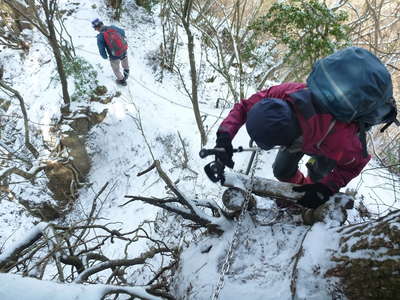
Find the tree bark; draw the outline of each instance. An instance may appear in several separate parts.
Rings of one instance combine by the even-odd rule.
[[[191,85],[191,93],[190,98],[192,102],[195,119],[200,133],[201,141],[201,145],[204,146],[207,142],[207,136],[203,124],[201,117],[200,112],[198,101],[198,82],[196,64],[194,52],[194,40],[193,35],[190,29],[191,15],[193,0],[186,0],[184,4],[181,18],[183,26],[187,35],[188,41],[188,51],[190,67]]]
[[[400,291],[400,210],[397,210],[380,219],[359,224],[350,225],[342,228],[338,231],[341,235],[339,251],[332,256],[332,260],[337,265],[326,273],[326,277],[336,277],[340,279],[341,286],[341,290],[349,300],[377,300],[375,299],[385,300],[398,299]]]
[[[62,91],[64,103],[66,106],[70,106],[70,98],[68,90],[67,76],[66,76],[63,64],[61,55],[60,46],[58,42],[53,20],[55,11],[55,0],[50,0],[50,7],[48,1],[49,0],[42,0],[42,7],[45,14],[46,20],[47,25],[49,33],[48,40],[51,47],[56,61],[57,69],[60,79],[62,87]]]

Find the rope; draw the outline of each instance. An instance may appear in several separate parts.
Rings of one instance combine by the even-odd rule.
[[[133,80],[141,86],[153,94],[159,97],[159,98],[169,102],[172,104],[188,109],[193,110],[193,107],[176,102],[165,97],[161,95],[149,88],[143,84],[138,80],[133,77],[132,78]],[[205,112],[200,110],[200,112],[204,115],[205,115],[217,118],[217,119],[221,119],[221,116],[219,116]]]
[[[132,80],[154,95],[161,99],[166,101],[177,106],[179,106],[188,109],[193,110],[193,107],[188,105],[182,104],[174,101],[156,92],[152,89],[148,88],[145,84],[142,83],[137,79],[131,75],[129,78],[132,78]],[[199,111],[204,115],[205,115],[219,119],[220,119],[223,117],[208,113],[201,110]],[[76,47],[76,49],[98,56],[100,54],[87,50],[83,49],[79,47]]]

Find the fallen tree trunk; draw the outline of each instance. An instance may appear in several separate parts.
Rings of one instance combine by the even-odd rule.
[[[295,185],[290,183],[281,182],[265,178],[254,176],[251,189],[253,194],[263,197],[270,197],[276,199],[280,199],[293,202],[297,202],[303,194],[292,191],[292,189]],[[249,176],[243,174],[230,172],[226,172],[225,177],[225,181],[223,185],[227,187],[233,187],[240,188],[244,190],[250,187],[251,184]]]
[[[244,190],[251,188],[253,194],[262,197],[277,200],[282,204],[291,206],[296,205],[301,206],[297,204],[298,200],[303,196],[303,193],[294,192],[292,189],[296,184],[287,183],[260,177],[254,177],[251,184],[250,177],[242,174],[230,172],[225,174],[225,181],[223,185],[230,188],[223,194],[223,202],[226,207],[231,210],[240,210],[242,204],[245,198]],[[347,217],[346,209],[353,209],[354,201],[354,197],[344,193],[335,193],[330,200],[316,209],[303,209],[302,215],[305,225],[311,225],[318,221],[327,223],[333,221],[340,225],[346,221]],[[250,208],[256,206],[256,199],[250,199]]]

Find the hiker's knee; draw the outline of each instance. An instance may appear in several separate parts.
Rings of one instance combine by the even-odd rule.
[[[278,153],[272,166],[274,176],[280,181],[284,181],[293,177],[296,173],[298,169],[298,164],[304,153],[300,152],[293,152],[295,153],[290,152],[286,149],[281,149]]]
[[[285,163],[281,161],[275,161],[272,167],[274,176],[280,181],[284,181],[291,178],[296,174],[298,167],[297,162]]]

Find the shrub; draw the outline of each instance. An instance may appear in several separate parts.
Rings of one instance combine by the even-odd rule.
[[[258,34],[268,33],[273,36],[278,44],[284,45],[289,49],[284,58],[287,64],[295,67],[299,75],[304,75],[308,73],[316,60],[330,54],[336,50],[345,47],[349,45],[349,27],[343,24],[348,18],[347,13],[342,11],[334,11],[328,8],[325,4],[315,0],[292,0],[273,4],[267,14],[258,18],[250,27]]]
[[[76,56],[72,59],[63,58],[63,63],[65,70],[65,72],[68,77],[72,76],[74,81],[75,90],[71,98],[72,101],[76,101],[79,99],[83,99],[88,98],[97,87],[98,83],[97,77],[97,73],[91,64],[81,57]]]

